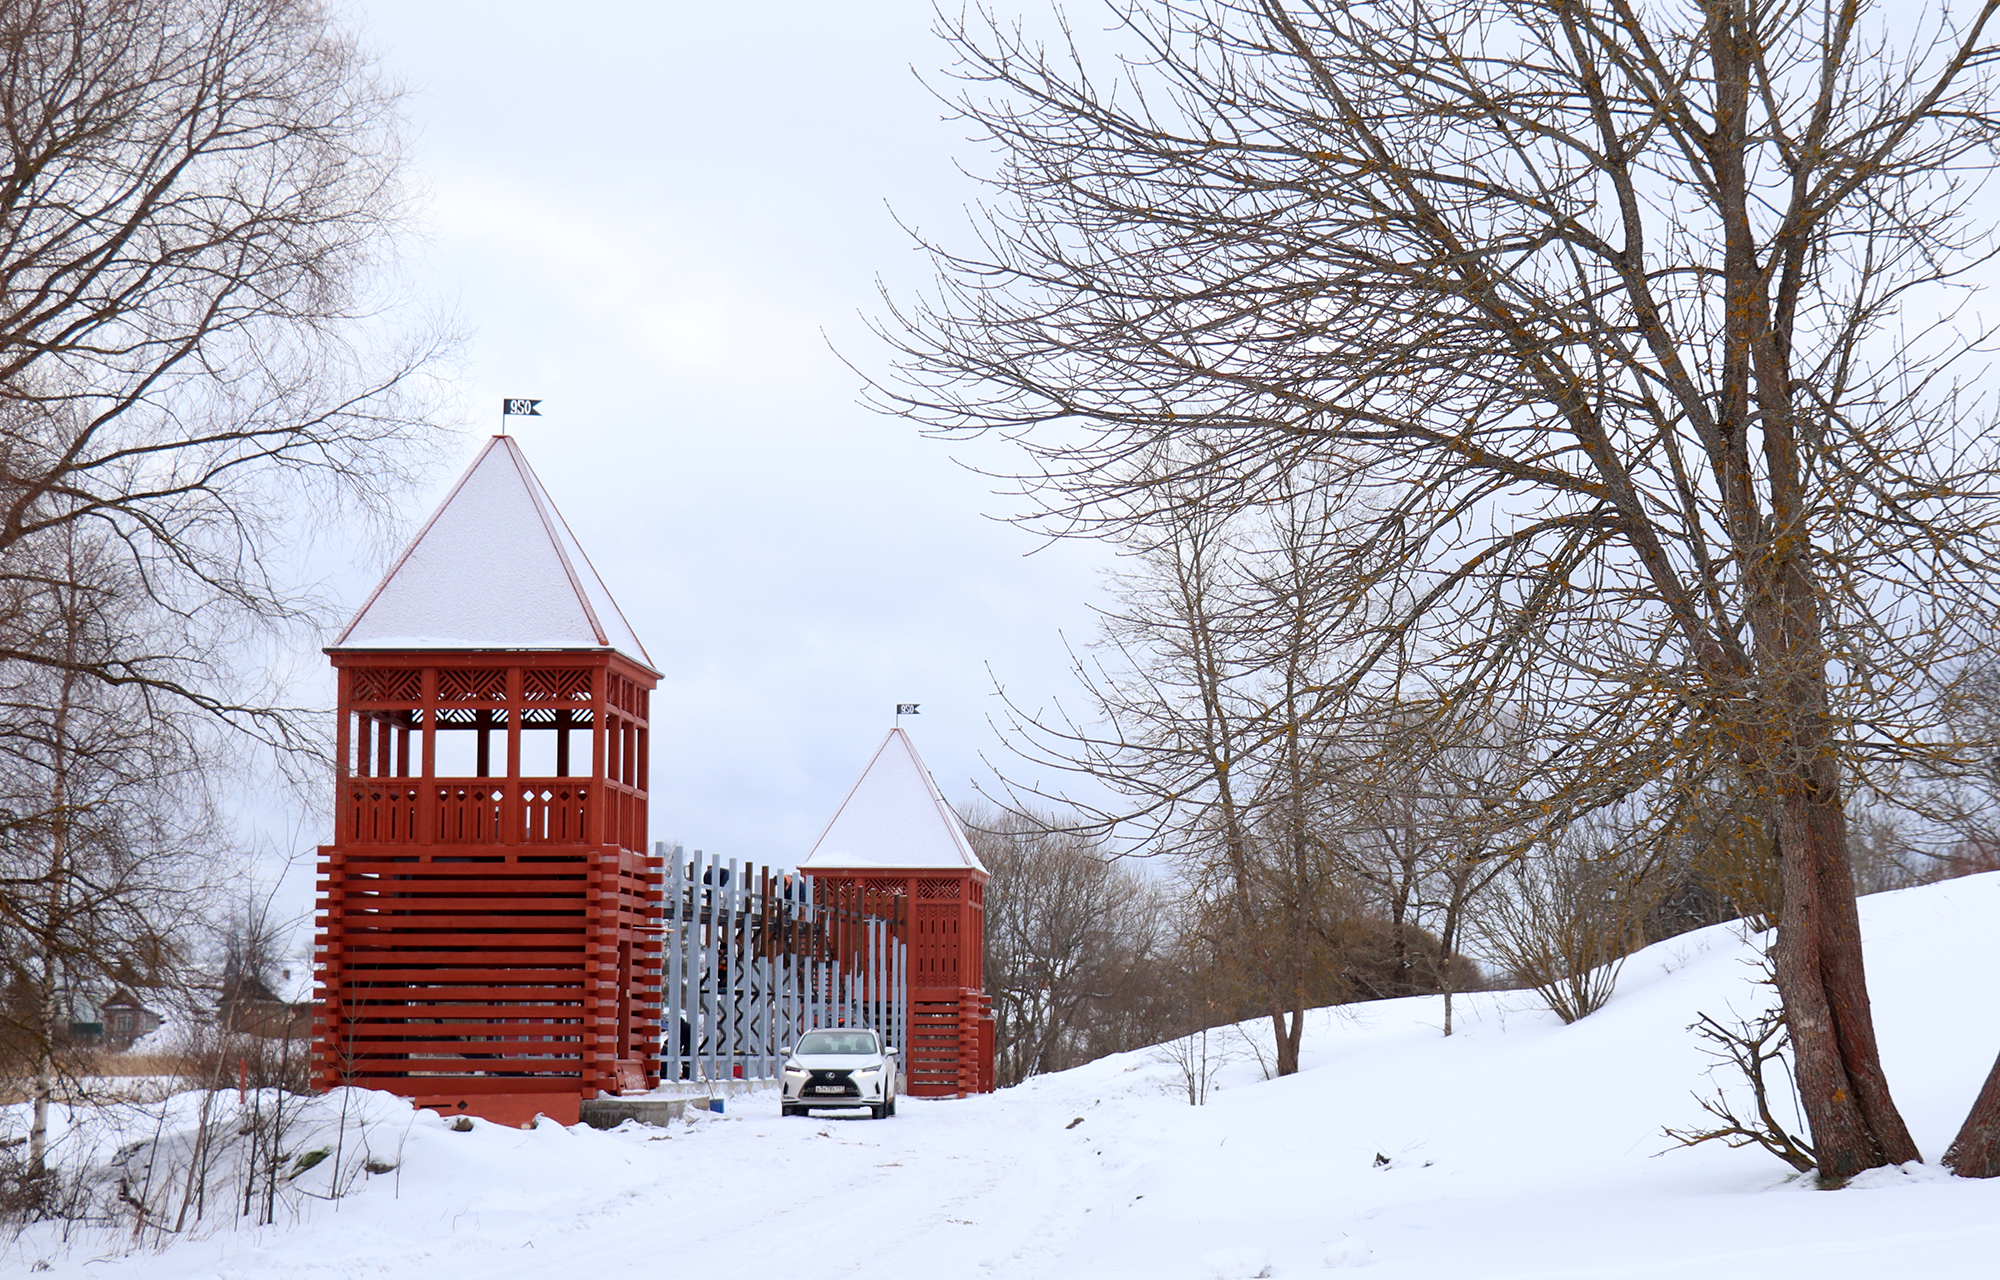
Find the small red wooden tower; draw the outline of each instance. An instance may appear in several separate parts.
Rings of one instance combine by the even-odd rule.
[[[658,1083],[660,861],[647,856],[648,701],[659,674],[510,436],[495,436],[328,652],[339,675],[335,841],[320,848],[315,1079],[320,1088],[354,1085],[388,1090],[441,1110],[518,1124],[538,1113],[575,1124],[581,1099]]]
[[[909,1093],[920,1096],[947,1096],[992,1090],[993,1028],[989,999],[983,991],[983,898],[990,875],[968,843],[963,829],[904,731],[893,727],[799,869],[815,879],[815,893],[823,902],[869,890],[903,895],[909,908],[903,914],[909,978],[909,1044],[902,1046]]]

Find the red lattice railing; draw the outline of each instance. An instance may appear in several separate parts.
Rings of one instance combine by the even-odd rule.
[[[548,670],[529,668],[523,672],[523,698],[527,702],[589,703],[592,697],[591,672],[587,669],[564,669]]]
[[[422,671],[412,669],[378,669],[363,668],[352,671],[351,703],[360,704],[379,704],[414,705],[421,701]]]
[[[507,698],[507,672],[502,669],[485,669],[463,670],[441,669],[437,672],[437,701],[442,704],[486,702],[505,702]]]

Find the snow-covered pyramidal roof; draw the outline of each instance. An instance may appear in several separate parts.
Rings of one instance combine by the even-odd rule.
[[[493,438],[334,643],[335,649],[614,649],[650,667],[652,662],[511,436]]]
[[[973,870],[987,872],[967,840],[959,820],[943,798],[908,737],[901,729],[893,727],[799,869],[810,874],[818,869]]]

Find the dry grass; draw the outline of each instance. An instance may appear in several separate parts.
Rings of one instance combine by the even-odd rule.
[[[100,1054],[92,1063],[91,1074],[102,1077],[169,1076],[180,1076],[188,1074],[189,1065],[185,1054]]]
[[[240,1078],[254,1086],[281,1082],[297,1091],[305,1089],[303,1054],[285,1054],[279,1043],[245,1036],[240,1043],[224,1048],[212,1045],[186,1052],[139,1054],[83,1052],[65,1061],[56,1097],[62,1103],[150,1101],[178,1090],[215,1086],[234,1087]],[[15,1063],[0,1065],[0,1106],[25,1102],[32,1097],[32,1075]],[[239,1074],[237,1063],[247,1058],[249,1070]]]
[[[81,1063],[72,1064],[57,1081],[55,1101],[65,1104],[153,1101],[168,1094],[194,1085],[194,1073],[185,1059],[170,1055],[132,1055],[97,1055]],[[11,1073],[0,1077],[0,1105],[23,1103],[32,1099],[32,1080],[24,1075]]]

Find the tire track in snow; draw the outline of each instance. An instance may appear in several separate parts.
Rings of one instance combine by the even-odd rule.
[[[1020,1280],[1047,1275],[1102,1195],[1102,1179],[1085,1144],[1057,1140],[1069,1113],[1022,1099],[945,1101],[907,1100],[894,1120],[790,1119],[755,1114],[699,1123],[666,1144],[667,1164],[615,1202],[536,1235],[533,1245],[499,1253],[477,1247],[479,1274],[497,1280],[658,1275],[663,1264],[680,1273],[726,1280],[732,1277],[942,1274]],[[370,1269],[370,1276],[403,1275],[402,1268]],[[435,1256],[422,1270],[437,1275]]]

